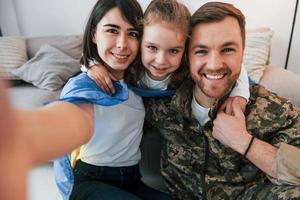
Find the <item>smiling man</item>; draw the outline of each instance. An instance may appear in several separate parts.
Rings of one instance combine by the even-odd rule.
[[[147,112],[147,121],[160,129],[165,139],[162,154],[162,174],[165,178],[167,187],[176,199],[296,199],[300,197],[300,169],[294,166],[300,165],[300,110],[287,101],[268,91],[259,85],[255,85],[250,88],[251,94],[246,110],[246,114],[242,113],[233,102],[233,112],[229,115],[220,110],[222,104],[228,97],[238,78],[241,68],[245,43],[245,19],[241,11],[230,4],[215,2],[204,4],[193,14],[191,23],[192,29],[188,55],[190,66],[191,79],[187,79],[172,97],[146,101]]]

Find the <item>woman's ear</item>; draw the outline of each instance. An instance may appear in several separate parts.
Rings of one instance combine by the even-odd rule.
[[[97,45],[96,36],[96,31],[94,28],[91,33],[91,38],[93,43]]]

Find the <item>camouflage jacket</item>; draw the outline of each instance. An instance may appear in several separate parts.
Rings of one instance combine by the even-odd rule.
[[[264,182],[267,178],[265,174],[241,155],[230,148],[225,146],[212,137],[212,120],[201,126],[191,113],[191,104],[193,92],[193,81],[189,79],[184,82],[177,90],[176,94],[172,96],[158,99],[147,99],[144,101],[146,109],[146,122],[158,128],[163,135],[165,140],[162,152],[161,172],[165,179],[167,187],[176,199],[202,199],[204,194],[209,199],[214,199],[213,196],[217,194],[218,199],[234,199],[246,189],[260,182]],[[250,89],[251,96],[246,109],[247,127],[249,133],[260,139],[272,144],[278,146],[280,142],[284,142],[300,147],[300,110],[292,105],[289,101],[279,97],[258,85],[253,85]],[[217,109],[212,109],[210,116],[214,116]]]

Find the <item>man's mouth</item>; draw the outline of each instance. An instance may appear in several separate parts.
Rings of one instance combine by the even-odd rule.
[[[214,74],[205,74],[204,72],[203,76],[204,75],[206,79],[211,80],[220,80],[226,76],[226,73]]]

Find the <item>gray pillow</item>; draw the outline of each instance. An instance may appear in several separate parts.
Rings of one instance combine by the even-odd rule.
[[[27,62],[19,68],[12,71],[11,73],[17,76],[27,82],[31,83],[39,88],[54,91],[64,86],[68,79],[73,76],[77,74],[80,70],[79,60],[77,60],[69,56],[57,49],[45,43],[39,50],[34,57]]]

